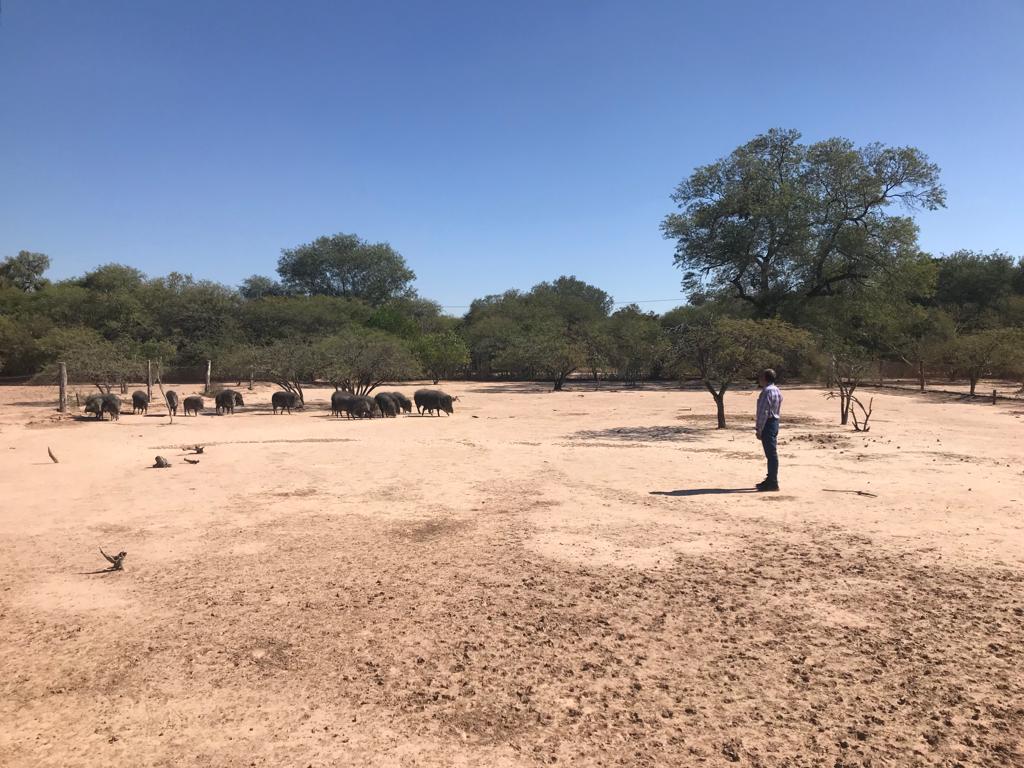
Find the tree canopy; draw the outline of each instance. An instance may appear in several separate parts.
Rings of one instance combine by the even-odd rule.
[[[0,287],[10,287],[25,292],[36,291],[45,286],[48,282],[43,276],[50,266],[50,258],[44,254],[22,250],[15,256],[9,257],[0,262]]]
[[[840,292],[849,284],[864,283],[881,271],[897,268],[906,261],[920,258],[916,226],[911,218],[890,213],[894,206],[909,212],[920,208],[931,210],[945,206],[945,191],[939,183],[939,168],[914,147],[888,147],[876,143],[857,148],[848,139],[834,138],[808,145],[800,143],[799,131],[774,129],[749,141],[724,158],[695,170],[671,195],[680,210],[667,216],[661,225],[665,236],[676,241],[676,263],[684,272],[684,286],[692,292],[703,289],[722,290],[751,304],[760,317],[774,316],[787,301],[803,301]]]
[[[318,238],[310,243],[283,250],[278,263],[278,272],[286,290],[303,295],[321,295],[361,299],[375,306],[394,298],[413,296],[412,284],[416,275],[407,265],[404,258],[387,243],[369,243],[352,234],[337,234]]]

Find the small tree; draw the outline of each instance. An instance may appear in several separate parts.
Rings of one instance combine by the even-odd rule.
[[[242,344],[225,347],[209,347],[202,350],[205,358],[214,362],[218,372],[225,374],[229,378],[233,378],[240,382],[246,379],[252,380],[258,373],[262,374],[269,361],[269,356],[265,354],[266,349],[250,344]],[[292,389],[287,391],[296,391]]]
[[[587,362],[587,349],[583,341],[570,337],[558,324],[548,323],[530,327],[529,332],[515,339],[495,356],[494,365],[510,370],[520,370],[528,375],[542,377],[553,382],[553,391],[561,391],[567,378]]]
[[[319,341],[314,347],[314,357],[316,361],[318,377],[326,380],[337,389],[343,389],[365,396],[385,382],[413,378],[420,374],[420,368],[413,354],[405,343],[384,332],[362,328],[357,328]]]
[[[801,353],[809,343],[809,337],[805,332],[779,320],[755,320],[717,317],[713,312],[701,312],[675,329],[676,343],[675,348],[682,364],[692,366],[698,372],[702,382],[715,401],[717,413],[717,425],[720,430],[726,428],[725,395],[730,386],[739,380],[752,378],[759,369],[779,366],[788,357]]]
[[[957,337],[950,346],[948,352],[951,363],[957,371],[968,377],[970,385],[970,395],[975,396],[977,382],[984,376],[994,372],[1010,372],[1015,369],[1024,352],[1024,331],[1017,329],[992,329]]]
[[[268,346],[256,348],[254,355],[254,367],[257,375],[261,378],[272,382],[297,396],[300,404],[304,406],[304,393],[303,386],[314,381],[323,363],[318,345],[298,339],[285,339],[276,341]],[[242,351],[240,360],[245,360],[245,352]]]
[[[830,378],[839,391],[841,425],[848,425],[852,405],[856,402],[855,393],[872,368],[874,357],[869,350],[859,345],[842,340],[830,339],[825,342],[829,357]]]
[[[90,381],[101,391],[109,394],[114,384],[123,382],[133,372],[138,372],[139,363],[123,345],[110,342],[91,329],[78,327],[54,330],[40,340],[40,346],[49,362],[40,374],[41,379],[52,380],[56,375],[56,361],[66,362],[69,376],[73,381]]]
[[[933,308],[928,309],[915,305],[907,305],[900,308],[899,316],[894,324],[894,332],[887,338],[888,346],[903,362],[914,367],[918,378],[919,390],[923,392],[926,384],[925,373],[926,365],[941,358],[942,353],[954,337],[955,329],[952,318],[942,310]]]
[[[436,385],[441,378],[448,378],[455,373],[464,369],[470,363],[470,356],[469,349],[464,340],[452,330],[443,332],[431,333],[420,338],[415,345],[416,354],[423,368],[430,376]]]

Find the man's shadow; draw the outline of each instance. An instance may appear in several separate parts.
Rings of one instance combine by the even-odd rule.
[[[683,497],[705,495],[757,493],[757,488],[695,488],[667,491],[651,491],[649,495],[658,495],[678,497]]]

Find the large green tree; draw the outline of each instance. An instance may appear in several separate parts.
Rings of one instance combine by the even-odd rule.
[[[887,147],[877,143],[858,148],[848,139],[835,138],[811,144],[801,144],[799,131],[775,129],[759,136],[714,163],[697,168],[671,195],[680,210],[667,216],[662,225],[664,236],[676,241],[675,263],[684,271],[684,286],[690,291],[727,289],[731,294],[751,304],[760,317],[774,316],[785,303],[832,295],[907,261],[921,258],[917,242],[917,228],[911,218],[892,214],[894,205],[910,211],[920,208],[931,210],[944,206],[945,193],[939,182],[939,168],[914,147]]]
[[[308,295],[323,295],[362,299],[373,305],[379,305],[391,299],[414,294],[412,283],[416,275],[407,265],[404,258],[387,243],[369,243],[352,234],[338,234],[318,238],[312,242],[289,249],[284,249],[278,263],[278,272],[285,288],[292,292]]]
[[[17,255],[9,257],[0,262],[0,287],[10,287],[27,292],[36,291],[45,286],[48,282],[43,276],[50,266],[50,258],[44,254],[22,250]]]

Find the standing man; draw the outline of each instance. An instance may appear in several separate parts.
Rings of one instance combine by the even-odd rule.
[[[756,434],[762,444],[767,461],[767,478],[756,486],[757,491],[779,491],[777,441],[782,401],[782,395],[775,383],[777,374],[771,369],[765,369],[759,374],[758,383],[761,390],[757,403],[756,422]]]

